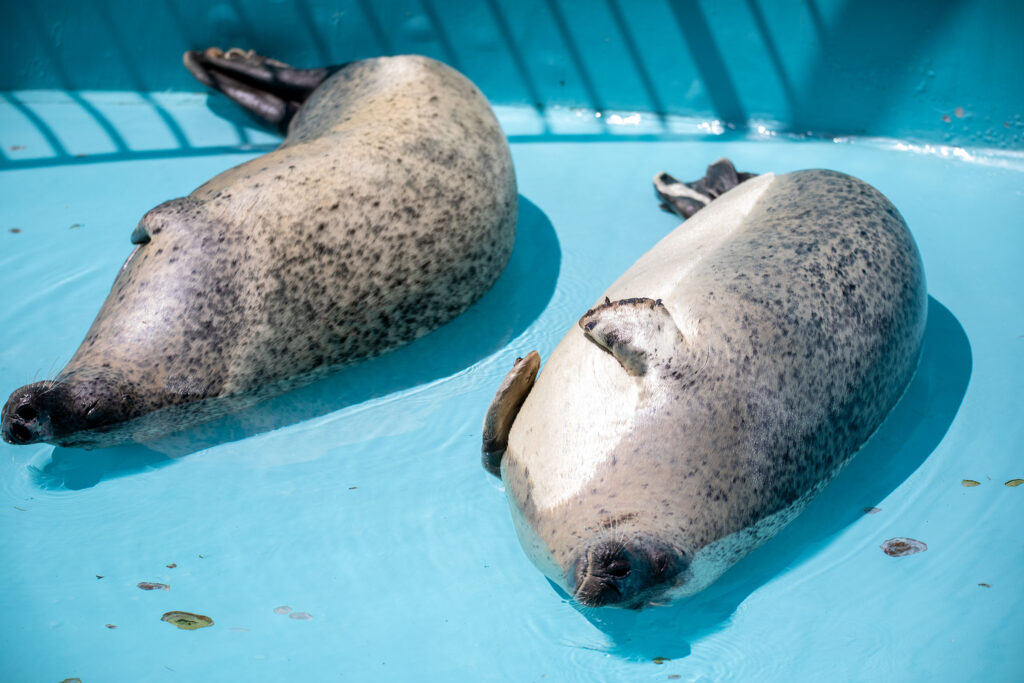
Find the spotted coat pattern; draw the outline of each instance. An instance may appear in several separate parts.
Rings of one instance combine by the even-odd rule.
[[[600,541],[645,535],[673,547],[684,570],[661,597],[696,593],[792,519],[869,438],[908,386],[919,357],[926,314],[926,289],[920,257],[902,217],[884,196],[860,180],[833,171],[813,170],[776,176],[735,231],[701,256],[671,292],[637,291],[629,272],[608,291],[612,300],[585,315],[547,362],[512,428],[502,470],[517,528],[528,553],[552,579],[573,592],[573,564]],[[584,414],[565,426],[557,415],[548,420],[530,409],[594,395],[594,406],[623,400],[602,384],[601,373],[630,373],[637,397],[628,417],[609,411],[617,423],[615,438],[592,436],[600,427]],[[566,369],[569,355],[615,353],[621,344],[620,364],[607,362],[594,372]],[[562,449],[554,451],[547,438],[561,430]],[[556,470],[546,466],[551,459],[571,463]],[[696,321],[681,332],[674,320]],[[696,217],[676,230],[697,229]],[[593,472],[587,476],[562,476],[577,471]],[[587,451],[606,448],[599,459]]]
[[[186,197],[167,202],[146,213],[132,237],[138,247],[124,266],[79,350],[52,384],[51,442],[87,446],[107,445],[127,439],[145,440],[240,407],[307,381],[331,369],[391,350],[423,335],[458,315],[490,288],[507,263],[514,241],[517,195],[509,147],[487,102],[470,80],[443,64],[423,57],[403,56],[350,63],[314,91],[291,123],[286,138],[277,150],[221,173]]]

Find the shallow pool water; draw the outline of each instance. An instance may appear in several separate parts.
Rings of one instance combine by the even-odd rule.
[[[504,111],[519,182],[521,220],[513,261],[494,289],[457,321],[394,354],[360,365],[248,411],[154,444],[92,451],[0,444],[0,642],[0,679],[7,681],[319,680],[752,680],[1019,680],[1019,648],[1024,639],[1024,548],[1020,535],[1024,490],[1004,483],[1024,476],[1020,386],[1024,376],[1024,163],[978,150],[927,149],[881,141],[794,140],[766,134],[750,136],[620,117],[630,128],[610,129],[577,111],[540,121],[526,112]],[[922,251],[931,299],[924,357],[912,386],[873,441],[797,521],[694,599],[641,613],[579,609],[553,589],[520,550],[500,484],[479,466],[480,422],[495,389],[516,357],[536,348],[544,357],[611,281],[678,222],[657,208],[649,178],[662,169],[689,180],[723,155],[750,172],[826,167],[856,175],[881,189],[903,213]],[[0,112],[0,393],[54,374],[76,349],[129,250],[128,236],[145,210],[274,145],[273,138],[211,111],[204,98],[109,94],[28,94],[5,94]],[[160,618],[172,610],[209,616],[213,626],[184,631]],[[880,545],[899,536],[923,541],[926,552],[889,558]]]

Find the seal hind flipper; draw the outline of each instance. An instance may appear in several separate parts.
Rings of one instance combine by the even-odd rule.
[[[236,48],[229,49],[226,53],[212,47],[204,51],[186,51],[183,56],[183,63],[193,76],[205,85],[219,91],[260,118],[285,132],[293,116],[313,91],[342,66],[335,66],[311,69],[297,69],[285,63]]]
[[[615,301],[609,300],[584,314],[578,322],[586,338],[603,350],[613,355],[628,374],[637,377],[645,375],[651,365],[656,365],[665,369],[675,365],[686,343],[676,323],[662,301],[648,298],[631,298]]]
[[[694,182],[682,182],[665,172],[657,173],[653,179],[656,195],[660,202],[659,207],[663,210],[677,215],[686,220],[712,201],[739,184],[756,176],[757,174],[738,172],[730,160],[723,158],[708,166],[704,177]]]
[[[522,405],[533,386],[540,366],[541,359],[537,351],[532,351],[524,358],[517,358],[512,369],[506,376],[489,407],[484,420],[482,438],[482,464],[487,471],[500,478],[500,463],[507,447],[509,431]]]

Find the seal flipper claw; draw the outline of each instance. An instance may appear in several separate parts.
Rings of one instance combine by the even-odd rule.
[[[660,202],[660,208],[668,212],[676,214],[685,220],[689,218],[712,201],[739,184],[756,176],[752,173],[738,172],[730,160],[723,158],[708,166],[704,177],[694,182],[683,182],[664,172],[655,175],[653,181],[656,195]]]
[[[483,426],[482,441],[482,464],[487,471],[500,478],[500,463],[507,447],[509,431],[522,405],[533,386],[541,361],[540,356],[536,351],[532,351],[524,358],[517,358],[513,368],[506,376],[498,390],[486,414]]]
[[[203,84],[221,92],[260,118],[285,132],[291,119],[312,92],[342,66],[307,69],[296,69],[285,63],[259,55],[252,51],[247,52],[232,47],[226,53],[217,48],[209,48],[204,51],[188,51],[183,54],[183,64]]]

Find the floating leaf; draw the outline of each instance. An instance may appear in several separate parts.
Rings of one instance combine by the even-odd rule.
[[[175,563],[170,563],[172,564],[164,565],[168,568],[172,569],[177,567],[177,564]]]
[[[275,614],[284,615],[290,613],[292,610],[292,608],[288,606],[279,606],[273,609]]]
[[[991,588],[991,584],[985,583],[978,583],[978,586],[987,588]]]
[[[1015,487],[1019,486],[1024,483],[1024,479],[1016,479],[1012,479],[1006,482],[1005,481],[1005,485],[1009,487]]]
[[[980,485],[979,481],[968,479],[963,479],[961,482],[962,486],[967,487],[975,487]]]
[[[886,554],[892,557],[901,557],[918,553],[923,552],[927,549],[927,545],[923,542],[914,539],[902,537],[886,540],[880,547]]]
[[[288,616],[292,619],[301,620],[312,620],[313,616],[306,612],[293,612]]]
[[[141,582],[137,584],[138,588],[149,591],[152,590],[163,590],[168,591],[170,590],[170,586],[166,584],[153,582]]]
[[[177,611],[172,611],[164,614],[160,620],[170,623],[180,629],[187,630],[193,630],[210,626],[215,622],[208,616],[185,612]]]
[[[662,657],[654,657],[652,661],[656,664],[662,664],[671,660],[670,658]]]
[[[864,509],[864,513],[869,515],[876,514],[882,511],[880,510],[882,509],[875,507],[867,507],[865,508]]]

